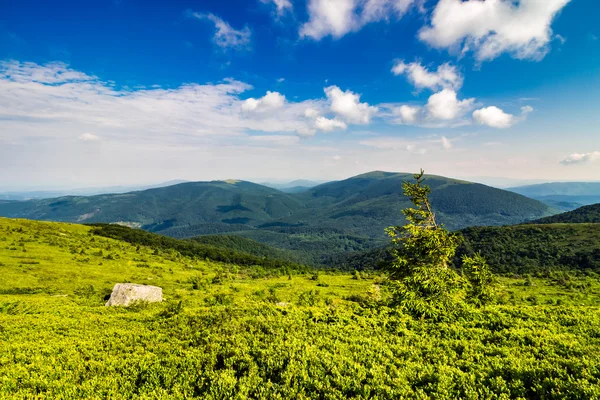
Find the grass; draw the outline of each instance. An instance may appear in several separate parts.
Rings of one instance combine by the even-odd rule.
[[[600,283],[596,278],[571,276],[499,278],[499,302],[484,309],[466,308],[459,320],[440,323],[418,320],[376,302],[380,294],[385,297],[383,277],[375,272],[358,274],[327,272],[285,275],[260,267],[242,267],[186,257],[172,251],[163,251],[93,235],[87,226],[0,219],[0,399],[50,398],[54,399],[93,398],[179,399],[184,398],[298,398],[302,399],[391,398],[459,398],[600,398]],[[105,297],[116,282],[145,283],[162,287],[166,301],[159,304],[138,304],[130,308],[104,307]]]

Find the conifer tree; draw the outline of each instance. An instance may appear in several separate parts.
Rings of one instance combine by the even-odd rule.
[[[394,305],[401,305],[408,311],[419,316],[438,317],[451,313],[455,302],[453,298],[460,286],[461,277],[451,268],[450,264],[460,242],[460,236],[450,232],[437,222],[429,201],[430,187],[424,184],[424,170],[414,176],[415,182],[403,182],[404,194],[410,199],[414,206],[401,211],[408,222],[403,226],[393,226],[385,229],[395,247],[392,251],[394,260],[388,268],[390,282],[392,287]]]

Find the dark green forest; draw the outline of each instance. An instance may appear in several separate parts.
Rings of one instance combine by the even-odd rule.
[[[569,212],[563,213],[533,221],[532,223],[541,224],[566,223],[600,223],[600,204],[595,204],[591,205],[585,206]]]
[[[551,270],[568,270],[586,273],[600,273],[600,223],[576,223],[572,224],[531,224],[497,227],[473,227],[458,231],[462,238],[454,263],[458,265],[461,255],[472,255],[478,252],[485,256],[494,272],[507,275],[543,274]],[[347,270],[377,269],[390,260],[389,247],[383,246],[376,249],[348,254],[332,258],[331,263],[339,268]]]

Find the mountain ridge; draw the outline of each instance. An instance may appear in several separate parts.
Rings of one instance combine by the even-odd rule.
[[[228,234],[246,237],[274,247],[297,252],[303,261],[322,263],[333,254],[366,250],[380,246],[387,240],[384,231],[386,227],[405,223],[400,210],[410,206],[410,201],[402,194],[402,183],[413,178],[414,174],[375,171],[338,181],[324,183],[300,193],[287,193],[252,182],[239,180],[188,182],[167,187],[113,195],[75,196],[0,204],[0,215],[8,217],[84,223],[117,223],[179,238],[186,238],[209,234]],[[428,174],[425,183],[431,186],[431,201],[440,221],[453,230],[475,225],[507,225],[524,222],[551,215],[555,212],[543,203],[518,194],[480,184]]]
[[[505,189],[543,202],[555,208],[565,211],[570,211],[582,206],[600,203],[600,182],[550,182],[538,184],[518,186]]]

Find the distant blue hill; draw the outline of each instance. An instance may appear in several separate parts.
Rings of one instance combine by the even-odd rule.
[[[507,190],[535,199],[539,200],[559,210],[568,211],[576,209],[582,206],[600,203],[600,182],[554,182],[540,184],[521,186],[509,188]]]

